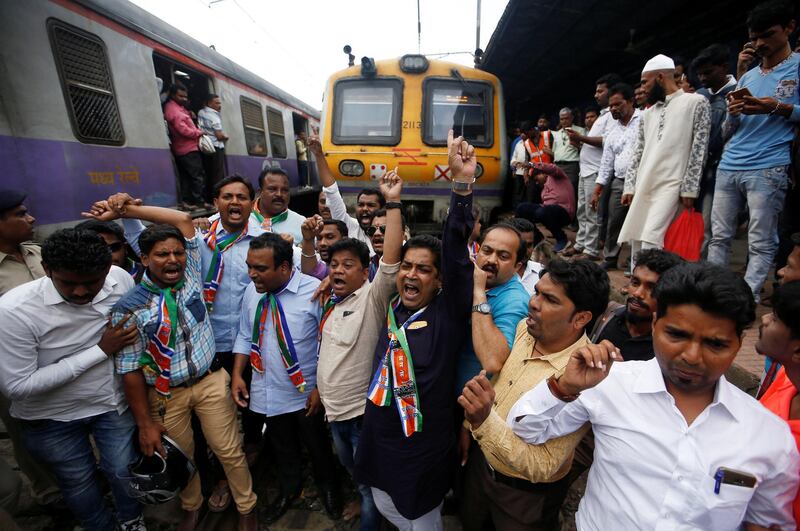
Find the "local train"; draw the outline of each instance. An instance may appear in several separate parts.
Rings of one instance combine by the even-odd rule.
[[[502,89],[500,81],[491,73],[440,60],[431,60],[421,55],[406,55],[400,58],[376,61],[365,57],[361,63],[333,74],[328,80],[323,103],[321,138],[324,152],[343,192],[355,192],[381,176],[386,171],[396,167],[404,180],[403,200],[408,215],[417,227],[426,223],[437,225],[444,220],[449,202],[451,177],[447,157],[447,133],[451,128],[475,146],[478,163],[474,192],[485,220],[491,208],[501,204],[508,161]]]
[[[122,190],[153,205],[176,206],[177,179],[161,108],[170,84],[178,80],[188,87],[191,109],[199,110],[209,92],[221,96],[223,127],[231,139],[226,144],[227,174],[239,173],[255,183],[264,165],[280,166],[289,174],[294,198],[319,186],[311,165],[307,182],[300,182],[294,140],[297,132],[318,128],[321,116],[317,110],[125,0],[0,0],[0,147],[3,164],[1,188],[18,188],[28,192],[28,206],[43,233],[76,219],[92,202]]]

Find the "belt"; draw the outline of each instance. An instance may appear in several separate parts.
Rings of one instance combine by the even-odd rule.
[[[190,379],[180,384],[172,385],[172,387],[181,387],[186,388],[191,387],[199,382],[214,372],[216,372],[216,369],[209,368],[204,374],[198,377]]]
[[[537,491],[542,490],[543,486],[547,486],[549,484],[537,484],[523,479],[507,476],[493,469],[487,462],[486,465],[487,471],[490,477],[495,481],[516,489],[527,491]]]

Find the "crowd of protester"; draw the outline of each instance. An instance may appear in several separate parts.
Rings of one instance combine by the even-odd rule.
[[[447,139],[452,191],[441,237],[415,233],[403,220],[403,177],[394,169],[360,192],[351,216],[317,137],[297,138],[305,169],[312,158],[322,185],[316,215],[307,218],[291,210],[289,178],[280,168],[265,167],[257,191],[246,177],[224,175],[219,99],[212,94],[196,125],[185,107],[186,90],[175,86],[165,109],[187,208],[211,202],[216,213],[200,222],[181,210],[149,206],[121,191],[87,206],[82,224],[55,232],[40,245],[32,243],[34,221],[21,190],[0,191],[0,414],[37,501],[74,518],[86,531],[144,531],[143,505],[180,497],[180,531],[195,529],[204,510],[222,512],[234,504],[240,531],[281,520],[301,494],[308,464],[322,505],[332,519],[357,520],[360,530],[381,529],[384,519],[400,530],[442,530],[445,498],[452,499],[464,530],[556,529],[568,488],[588,469],[587,486],[575,519],[580,530],[639,529],[795,529],[800,512],[800,394],[800,232],[786,234],[769,311],[762,317],[755,349],[768,359],[756,400],[724,378],[740,349],[790,217],[780,215],[789,200],[792,129],[800,120],[798,56],[788,44],[796,25],[789,5],[774,1],[754,8],[747,21],[750,40],[741,52],[735,78],[724,46],[711,45],[687,63],[660,54],[646,62],[637,88],[608,73],[596,82],[597,109],[586,109],[579,128],[572,108],[561,109],[558,130],[550,130],[546,116],[522,125],[510,158],[520,192],[514,218],[482,227],[473,200],[475,149],[461,137]],[[666,229],[681,210],[697,208],[707,220],[703,260],[691,262],[663,248]],[[0,526],[9,529],[21,488],[18,473],[0,458]],[[744,278],[726,267],[732,239],[746,205],[749,259]],[[612,302],[608,271],[617,268],[624,244],[632,248],[625,304]],[[253,467],[262,453],[274,464],[276,497],[259,500]],[[344,502],[342,471],[356,487],[355,499]],[[215,151],[200,155],[198,137],[211,134]],[[692,77],[704,88],[690,93]],[[565,229],[575,222],[574,244]],[[202,483],[214,485],[205,500]]]

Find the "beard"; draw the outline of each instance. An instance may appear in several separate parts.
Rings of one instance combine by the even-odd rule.
[[[665,90],[662,86],[655,82],[653,87],[647,96],[647,102],[652,105],[665,100],[666,96]]]

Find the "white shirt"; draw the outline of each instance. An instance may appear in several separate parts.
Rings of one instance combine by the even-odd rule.
[[[374,256],[374,251],[372,247],[371,240],[366,234],[356,219],[349,215],[345,204],[338,187],[337,182],[330,186],[322,188],[326,196],[326,204],[330,210],[332,219],[341,221],[346,224],[348,231],[348,237],[356,239],[365,243],[370,251],[370,256]]]
[[[579,177],[585,177],[597,173],[599,169],[601,160],[603,153],[603,146],[597,147],[584,142],[581,147],[580,156],[580,168]],[[611,115],[608,106],[600,111],[600,115],[596,120],[587,135],[589,137],[602,137],[604,141],[611,127],[615,121]]]
[[[223,141],[217,138],[216,131],[223,132],[221,117],[219,112],[207,106],[197,112],[198,126],[209,138],[214,146],[217,148],[223,149],[225,145]]]
[[[792,508],[800,474],[800,457],[787,424],[721,377],[718,382],[713,402],[688,426],[667,390],[657,360],[614,363],[607,378],[596,387],[583,392],[577,400],[567,404],[554,397],[544,381],[523,396],[511,409],[506,420],[515,433],[528,443],[537,444],[575,431],[587,421],[591,422],[595,438],[594,461],[589,473],[587,487],[575,519],[579,530],[738,530],[743,520],[767,527],[775,523],[785,530],[795,530]],[[720,466],[754,475],[758,481],[755,489],[723,484],[716,495],[714,475]]]
[[[631,118],[625,126],[618,120],[613,121],[605,139],[600,166],[596,183],[604,186],[613,178],[624,178],[630,163],[637,136],[641,113],[640,109],[635,109]]]
[[[12,400],[10,411],[13,417],[31,420],[48,419],[65,422],[90,417],[111,411],[124,412],[127,406],[112,359],[97,345],[106,328],[107,319],[114,304],[135,285],[131,276],[121,268],[112,266],[103,286],[91,303],[80,305],[69,303],[62,298],[49,278],[44,277],[14,288],[0,299],[0,391]]]
[[[541,271],[545,267],[540,263],[530,260],[529,260],[526,265],[526,269],[520,279],[523,286],[530,295],[533,295],[535,290],[535,286],[539,279]]]
[[[525,163],[527,160],[527,153],[525,143],[527,142],[524,140],[520,140],[515,146],[511,161],[511,166],[514,167],[515,163]],[[525,168],[521,166],[515,168],[515,175],[524,175]]]

